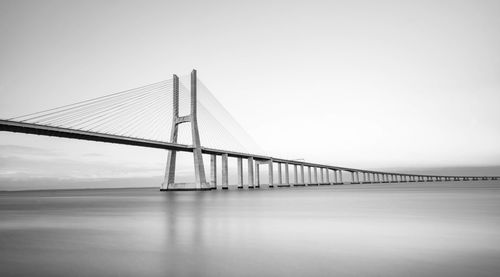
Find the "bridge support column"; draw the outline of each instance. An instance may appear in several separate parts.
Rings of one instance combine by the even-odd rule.
[[[318,177],[317,167],[314,167],[314,184],[317,185],[319,184]]]
[[[324,178],[323,174],[324,172],[323,168],[319,168],[319,179],[318,184],[321,185],[322,185],[324,181],[323,176]]]
[[[304,165],[302,164],[300,165],[301,171],[301,180],[300,185],[305,185],[305,176]]]
[[[282,186],[282,164],[278,162],[277,164],[278,166],[278,187]]]
[[[289,164],[287,163],[285,163],[285,185],[286,187],[290,187],[289,169]]]
[[[223,154],[222,157],[222,166],[221,164],[222,170],[222,189],[228,189],[228,154]]]
[[[311,166],[308,166],[308,184],[306,185],[312,185],[312,173]]]
[[[237,159],[237,181],[238,189],[243,189],[243,164],[242,159],[243,158],[239,157]]]
[[[274,187],[273,172],[273,160],[269,160],[268,165],[268,176],[269,188],[273,188]]]
[[[298,175],[298,171],[297,164],[294,164],[294,186],[297,186],[299,184]]]
[[[217,188],[217,168],[216,161],[217,157],[215,154],[211,154],[213,155],[210,155],[211,167],[211,180],[210,182],[212,190]]]
[[[256,183],[255,188],[260,188],[260,166],[259,162],[256,162],[255,165],[255,178]]]
[[[254,161],[253,157],[250,157],[247,159],[248,163],[247,169],[248,171],[248,188],[254,188]]]
[[[326,181],[329,185],[333,185],[332,184],[330,181],[330,171],[327,167],[326,169]]]

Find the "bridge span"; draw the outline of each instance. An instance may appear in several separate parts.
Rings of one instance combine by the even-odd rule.
[[[234,151],[203,147],[201,143],[198,126],[197,107],[197,82],[196,69],[191,73],[190,92],[190,115],[179,116],[179,78],[173,74],[172,89],[172,127],[170,133],[170,141],[143,138],[99,131],[92,131],[97,127],[79,128],[66,127],[63,123],[78,122],[79,118],[85,118],[85,122],[97,122],[102,125],[103,119],[94,115],[89,116],[83,111],[92,111],[98,114],[104,110],[109,111],[126,105],[130,107],[134,103],[143,99],[153,102],[146,93],[132,94],[128,91],[123,94],[114,94],[66,106],[28,115],[32,117],[27,119],[23,116],[7,120],[0,120],[0,131],[39,135],[118,144],[168,150],[168,155],[164,181],[160,187],[161,191],[182,190],[210,190],[220,188],[229,189],[229,158],[236,158],[237,172],[237,187],[241,189],[246,188],[259,188],[264,185],[261,180],[259,167],[264,166],[268,168],[267,181],[267,187],[281,187],[310,186],[353,184],[419,182],[498,180],[499,176],[450,176],[419,174],[409,174],[368,170],[335,166]],[[194,184],[175,183],[176,155],[178,151],[193,153],[195,174],[195,180]],[[178,131],[178,125],[188,122],[191,126],[192,145],[177,143]],[[203,154],[210,156],[210,177],[206,179]],[[220,170],[221,176],[221,185],[217,184],[217,176]],[[217,159],[220,155],[221,171],[217,166]],[[117,117],[114,113],[103,118]],[[41,119],[45,119],[49,123],[41,124]],[[244,159],[246,163],[246,175],[244,171]],[[39,121],[29,122],[34,117]],[[248,181],[243,182],[245,174]],[[274,175],[275,169],[277,169],[277,176]],[[119,98],[123,102],[116,102]],[[15,120],[19,118],[24,120]]]

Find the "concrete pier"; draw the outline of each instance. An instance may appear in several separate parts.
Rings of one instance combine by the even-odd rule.
[[[250,157],[247,159],[248,163],[247,169],[248,171],[248,188],[254,188],[255,184],[254,183],[254,173],[255,175],[254,168],[254,161],[253,157]]]
[[[255,188],[260,188],[260,166],[259,162],[256,162],[255,165],[255,179],[256,183]]]
[[[287,163],[283,164],[285,165],[285,182],[284,186],[289,187],[290,187],[290,181],[289,168],[289,164]]]
[[[308,166],[308,182],[307,184],[308,186],[313,185],[312,182],[312,173],[311,166]]]
[[[301,180],[300,184],[301,186],[305,186],[305,174],[304,165],[302,164],[300,165],[301,171]]]
[[[273,168],[273,160],[269,160],[268,163],[268,183],[269,188],[273,188],[274,186],[273,173],[274,175]]]
[[[290,176],[289,165],[288,163],[284,163],[285,169],[285,183],[280,185],[280,187],[289,187],[290,185]]]
[[[222,189],[228,189],[228,184],[229,186],[228,179],[228,154],[223,154],[222,157],[222,161],[221,165],[222,169]]]
[[[278,172],[278,187],[282,186],[283,182],[282,181],[282,164],[278,162],[277,164],[278,168],[277,166]]]
[[[237,186],[239,189],[243,189],[243,164],[242,159],[243,158],[239,157],[237,159]]]
[[[294,164],[294,186],[297,186],[299,184],[298,175],[298,170],[297,166],[298,168],[297,164]]]
[[[211,171],[210,169],[211,175],[211,179],[210,184],[212,189],[216,189],[217,187],[217,161],[217,157],[215,154],[211,154],[213,155],[210,155],[210,161],[211,161],[210,165]]]

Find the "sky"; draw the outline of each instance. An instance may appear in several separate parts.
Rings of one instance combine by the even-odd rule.
[[[195,67],[200,78],[218,100],[263,149],[274,156],[349,167],[399,170],[443,168],[499,168],[500,158],[500,1],[18,1],[1,0],[0,8],[0,118],[7,118],[63,105],[171,78],[172,74],[186,75]],[[56,182],[141,178],[159,182],[165,166],[166,152],[158,150],[11,133],[0,133],[0,189],[52,187]],[[192,157],[181,157],[179,177],[190,176]]]

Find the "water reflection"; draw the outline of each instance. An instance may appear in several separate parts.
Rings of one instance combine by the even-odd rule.
[[[0,194],[0,276],[21,275],[56,276],[80,275],[161,276],[332,276],[402,276],[497,276],[500,266],[497,262],[500,255],[500,196],[499,183],[475,183],[363,185],[294,189],[159,193],[156,189],[141,189],[9,193]]]

